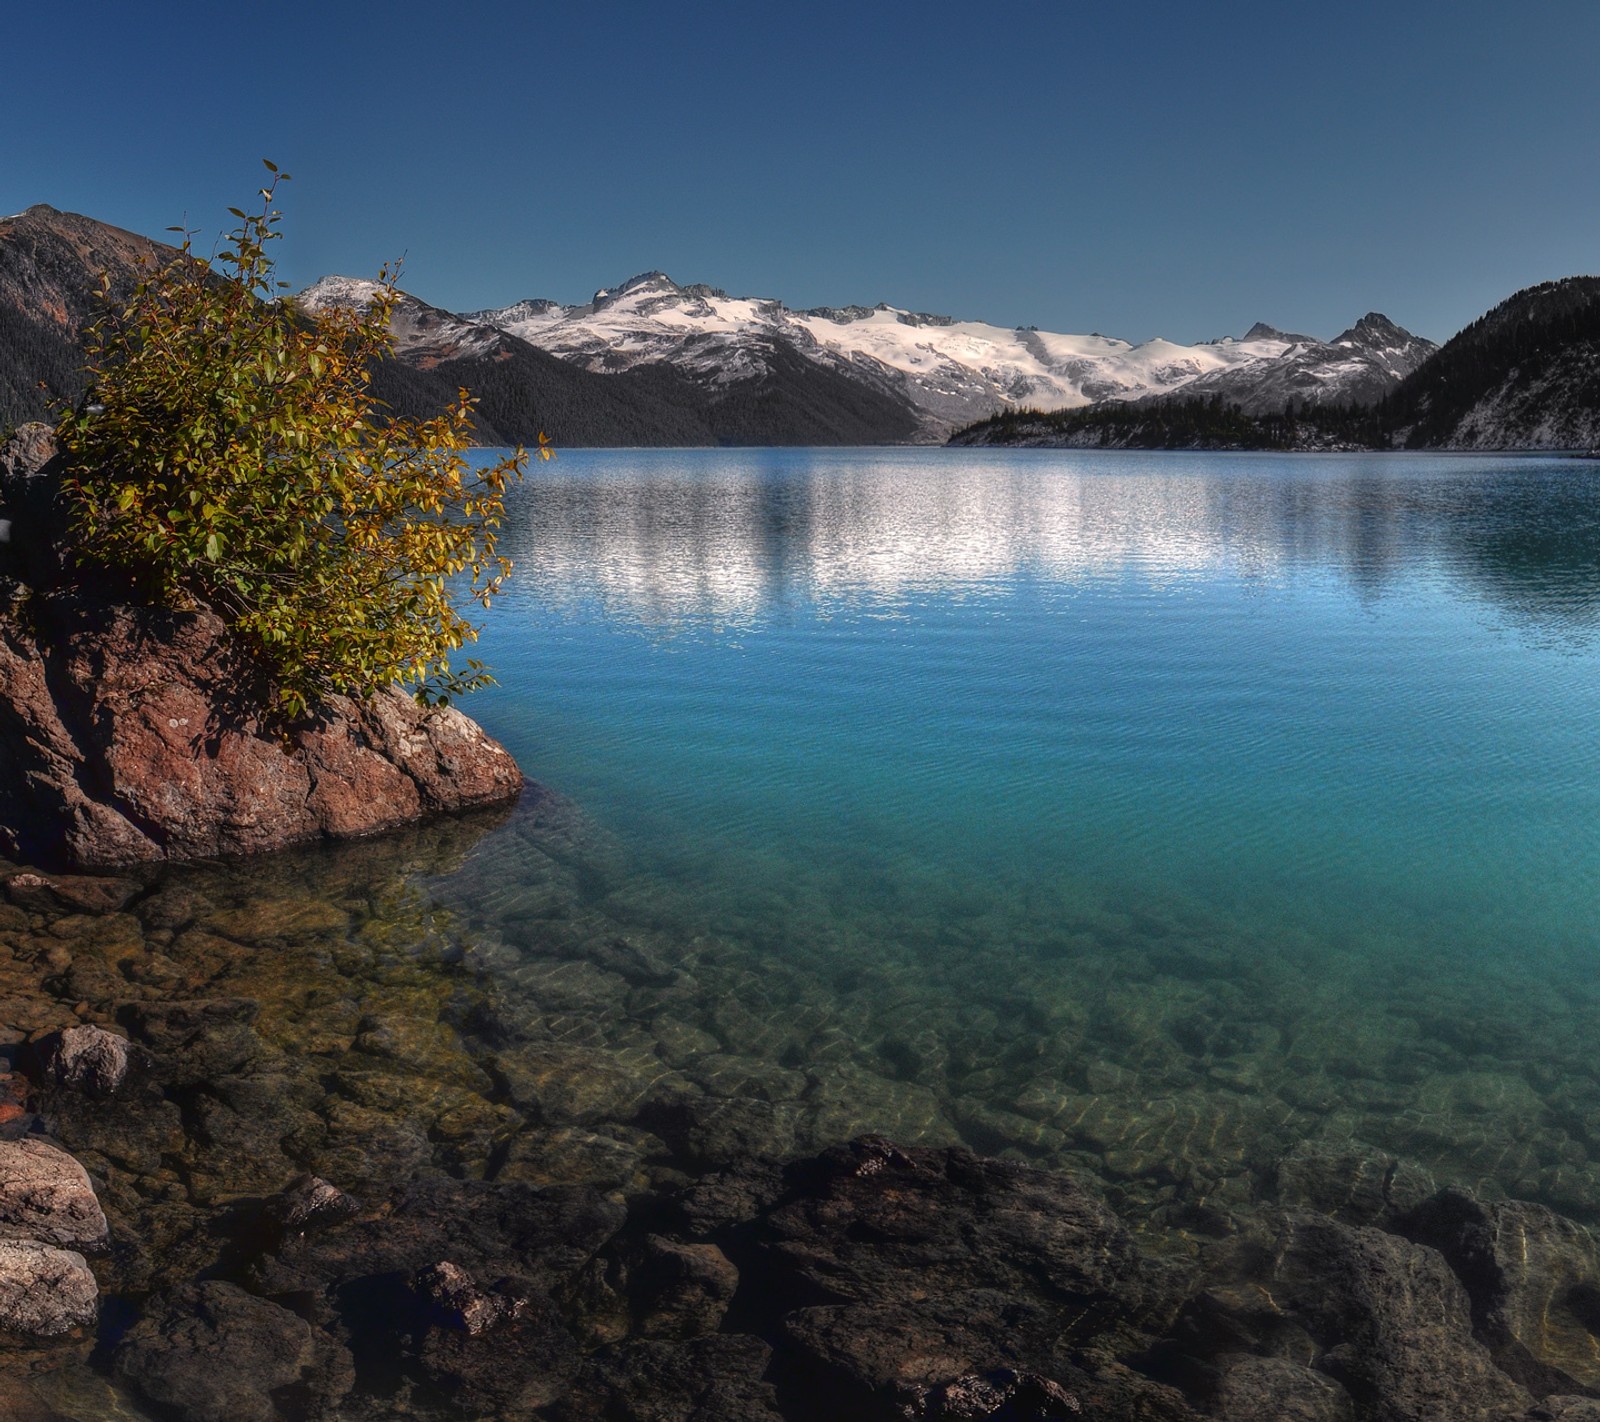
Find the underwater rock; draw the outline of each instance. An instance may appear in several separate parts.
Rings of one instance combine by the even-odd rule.
[[[414,1275],[443,1259],[479,1277],[516,1276],[541,1292],[553,1292],[581,1270],[622,1225],[626,1214],[621,1202],[582,1187],[541,1189],[518,1182],[481,1182],[429,1177],[417,1181],[382,1208],[310,1234],[287,1238],[251,1267],[252,1286],[272,1295],[316,1291],[350,1280],[389,1274]]]
[[[283,1235],[299,1235],[345,1221],[359,1212],[359,1204],[353,1197],[318,1176],[307,1174],[296,1180],[280,1195],[271,1208],[272,1221]]]
[[[530,1409],[546,1407],[563,1396],[582,1359],[577,1343],[558,1320],[550,1301],[508,1279],[484,1289],[467,1271],[443,1260],[418,1273],[412,1286],[426,1313],[412,1346],[412,1365],[426,1383],[473,1417],[504,1410],[522,1416]]]
[[[1078,1399],[1050,1379],[1002,1368],[988,1373],[963,1376],[929,1393],[922,1402],[920,1415],[934,1422],[983,1422],[988,1419],[1028,1417],[1033,1422],[1060,1422],[1082,1415],[1083,1409]]]
[[[1056,1393],[1072,1395],[1058,1378],[1074,1386],[1086,1379],[1057,1346],[1063,1321],[1057,1311],[1020,1303],[994,1291],[978,1290],[887,1306],[857,1305],[811,1307],[792,1312],[783,1323],[788,1367],[801,1394],[827,1399],[842,1415],[890,1418],[938,1417],[941,1396],[983,1374],[1034,1368]]]
[[[1409,1237],[1439,1249],[1463,1283],[1470,1297],[1477,1336],[1488,1346],[1499,1368],[1536,1393],[1587,1391],[1600,1392],[1600,1249],[1588,1231],[1541,1205],[1516,1200],[1487,1205],[1462,1189],[1446,1189],[1413,1210],[1399,1226]]]
[[[96,1279],[81,1254],[32,1240],[0,1239],[0,1331],[40,1339],[51,1338],[94,1325],[98,1310]]]
[[[643,1163],[645,1155],[659,1156],[665,1152],[660,1142],[646,1133],[627,1127],[611,1126],[594,1133],[580,1127],[532,1128],[521,1131],[505,1145],[503,1160],[494,1177],[498,1182],[523,1181],[537,1185],[581,1185],[634,1192],[648,1187],[648,1174]]]
[[[139,891],[139,884],[128,879],[74,875],[47,876],[27,871],[13,875],[4,882],[5,897],[14,905],[31,911],[56,914],[77,912],[95,914],[117,912],[126,906]]]
[[[149,1048],[155,1059],[151,1074],[164,1085],[188,1086],[206,1083],[240,1070],[260,1056],[262,1045],[251,1026],[260,1012],[257,1002],[242,998],[214,998],[208,999],[127,1003],[118,1011],[118,1019],[136,1041]]]
[[[680,1343],[641,1340],[606,1347],[585,1363],[566,1402],[553,1414],[562,1422],[781,1422],[776,1394],[766,1375],[773,1355],[770,1345],[756,1337],[740,1334],[716,1334]]]
[[[0,1414],[10,1422],[78,1422],[75,1418],[70,1418],[42,1399],[25,1378],[0,1376]]]
[[[331,1338],[285,1308],[221,1281],[212,1280],[155,1298],[117,1346],[112,1368],[118,1381],[181,1422],[308,1422],[330,1414],[355,1381],[349,1355]]]
[[[1344,1385],[1364,1413],[1380,1422],[1466,1422],[1519,1415],[1531,1402],[1528,1393],[1495,1367],[1487,1349],[1473,1337],[1471,1311],[1466,1291],[1438,1251],[1374,1229],[1350,1227],[1303,1211],[1288,1218],[1279,1241],[1277,1263],[1267,1286],[1272,1299],[1295,1316],[1324,1351],[1317,1365]]]
[[[1339,1384],[1325,1374],[1285,1358],[1269,1357],[1245,1357],[1235,1362],[1222,1377],[1213,1400],[1214,1412],[1225,1422],[1356,1422],[1352,1399]]]
[[[776,1159],[793,1153],[803,1109],[797,1102],[752,1100],[686,1094],[649,1102],[639,1115],[638,1123],[660,1137],[687,1167],[698,1170],[723,1169],[755,1159]]]
[[[39,1139],[31,1137],[16,1141],[0,1141],[0,1239],[31,1240],[74,1249],[97,1250],[105,1247],[109,1239],[108,1223],[86,1172],[79,1163],[63,1151]]]
[[[883,1302],[982,1289],[1031,1297],[1043,1286],[1057,1298],[1119,1310],[1156,1287],[1123,1225],[1111,1211],[1066,1175],[974,1155],[961,1148],[901,1148],[871,1136],[825,1152],[800,1170],[806,1189],[771,1211],[763,1221],[773,1271],[789,1275],[791,1296],[807,1302]]]
[[[127,1077],[130,1067],[130,1044],[126,1039],[95,1025],[82,1025],[54,1034],[39,1044],[38,1051],[44,1074],[57,1085],[101,1100],[114,1095]]]
[[[487,1291],[481,1288],[467,1271],[448,1261],[439,1261],[418,1272],[413,1282],[413,1290],[427,1304],[442,1326],[458,1330],[474,1336],[520,1315],[526,1307],[527,1299],[497,1291]]]
[[[645,1337],[661,1339],[683,1339],[714,1333],[720,1327],[739,1283],[739,1272],[717,1245],[710,1243],[682,1243],[652,1234],[646,1238],[643,1257],[633,1272],[633,1284],[640,1303],[638,1332]]]
[[[608,1120],[626,1120],[635,1113],[641,1102],[668,1073],[660,1061],[652,1056],[630,1061],[625,1053],[548,1043],[528,1043],[499,1053],[493,1067],[505,1083],[506,1094],[514,1105],[545,1126],[585,1125]]]
[[[1600,1400],[1576,1395],[1553,1395],[1542,1399],[1525,1414],[1526,1422],[1600,1422]]]
[[[1349,1141],[1308,1140],[1298,1143],[1277,1163],[1276,1174],[1279,1203],[1287,1208],[1309,1208],[1349,1224],[1386,1226],[1427,1199],[1435,1190],[1434,1182],[1421,1168],[1387,1153]]]

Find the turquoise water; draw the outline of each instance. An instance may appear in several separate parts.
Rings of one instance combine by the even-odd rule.
[[[1213,1116],[1210,1148],[1264,1168],[1271,1151],[1326,1134],[1421,1157],[1431,1168],[1592,1212],[1600,1208],[1600,1105],[1596,911],[1600,906],[1600,465],[1552,458],[1081,453],[1033,451],[752,451],[566,452],[517,493],[505,541],[519,568],[480,646],[503,683],[471,707],[535,777],[578,802],[615,851],[576,909],[661,944],[696,988],[674,1010],[720,1054],[799,1076],[765,1094],[829,1107],[851,1123],[1083,1161],[1129,1182],[1185,1178],[1187,1145],[1159,1161],[1118,1157],[1121,1128],[1085,1126],[1085,1111]],[[545,1010],[525,964],[550,953],[516,887],[528,859],[514,827],[487,842],[457,886],[529,1011]],[[594,1044],[664,1058],[655,1007],[607,1008],[590,1003]],[[764,1026],[740,1039],[716,1025],[731,1003]]]
[[[1008,894],[1060,875],[1289,920],[1320,934],[1400,933],[1413,950],[1588,954],[1600,899],[1600,690],[1594,634],[1600,613],[1600,515],[1593,464],[1541,460],[921,451],[844,453],[571,453],[537,473],[519,499],[508,539],[520,569],[482,644],[505,688],[476,706],[539,777],[569,792],[647,856],[690,865],[725,851],[762,860],[777,879],[851,878],[891,859],[902,873],[988,882]]]

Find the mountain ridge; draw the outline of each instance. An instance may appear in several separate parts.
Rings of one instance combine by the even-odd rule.
[[[1539,284],[1514,293],[1437,349],[1374,405],[1311,404],[1266,411],[1253,410],[1198,381],[1174,400],[1103,404],[1076,411],[1008,411],[972,425],[952,437],[952,444],[1090,448],[1350,450],[1408,449],[1593,451],[1600,448],[1600,277],[1577,276]],[[1370,313],[1341,342],[1379,360],[1392,351],[1398,327]]]
[[[701,283],[683,285],[653,269],[596,292],[589,302],[566,305],[542,296],[469,313],[472,321],[497,327],[588,369],[612,374],[649,361],[675,366],[692,381],[714,385],[732,373],[759,370],[762,356],[750,343],[784,340],[803,356],[902,399],[918,411],[922,439],[941,439],[973,418],[1028,403],[1068,409],[1104,399],[1156,399],[1207,380],[1233,397],[1263,406],[1293,398],[1316,403],[1376,400],[1434,347],[1373,312],[1330,342],[1285,333],[1258,321],[1241,337],[1184,346],[1160,338],[1134,343],[1097,334],[1081,336],[1022,327],[1008,328],[887,305],[793,308],[773,297],[729,297],[723,289]],[[1277,363],[1293,353],[1293,376],[1279,371]],[[1373,339],[1380,334],[1388,343],[1380,357]]]
[[[1568,277],[1516,292],[1440,348],[1371,311],[1328,341],[1256,321],[1242,335],[1194,345],[1014,328],[877,304],[792,309],[774,297],[733,297],[711,283],[681,283],[651,269],[570,306],[543,297],[457,314],[403,293],[395,311],[396,358],[374,367],[374,393],[401,415],[435,414],[465,385],[478,396],[479,433],[484,442],[527,442],[543,430],[567,445],[930,443],[972,426],[975,415],[1046,407],[1083,413],[1104,405],[1218,404],[1251,419],[1275,419],[1287,410],[1298,440],[1323,409],[1320,438],[1363,441],[1381,426],[1382,438],[1408,447],[1541,448],[1600,446],[1600,277]],[[77,337],[96,311],[99,272],[111,273],[113,295],[125,293],[141,273],[177,254],[167,244],[40,203],[0,222],[0,425],[41,417],[77,397],[86,382]],[[1118,420],[1117,431],[1154,439],[1209,425],[1192,414],[1165,416],[1158,409]],[[309,311],[326,301],[367,299],[375,286],[359,279],[326,276],[298,297]],[[1095,439],[1091,415],[1074,437]],[[1356,421],[1352,408],[1382,412]]]

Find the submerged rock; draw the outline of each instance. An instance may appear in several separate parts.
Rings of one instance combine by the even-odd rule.
[[[780,1422],[787,1413],[779,1410],[774,1386],[765,1378],[772,1359],[772,1347],[757,1337],[739,1334],[719,1334],[681,1344],[646,1341],[630,1342],[602,1350],[585,1364],[569,1400],[555,1413],[561,1422]]]
[[[1462,1189],[1447,1189],[1416,1208],[1399,1226],[1410,1236],[1440,1250],[1462,1281],[1470,1297],[1476,1331],[1503,1371],[1538,1393],[1600,1392],[1600,1249],[1588,1231],[1543,1206],[1518,1200],[1487,1205]]]
[[[37,1339],[53,1338],[94,1324],[98,1310],[96,1281],[82,1254],[32,1240],[0,1240],[0,1331]]]
[[[331,696],[308,719],[284,732],[262,724],[258,709],[267,700],[260,672],[234,646],[221,619],[207,610],[175,611],[106,601],[102,590],[74,585],[47,438],[26,430],[0,456],[0,516],[11,515],[13,545],[0,569],[0,854],[23,862],[95,866],[256,853],[311,841],[359,836],[404,825],[428,815],[503,802],[522,790],[523,778],[510,754],[469,719],[452,708],[425,709],[393,687],[363,701]]]
[[[296,1180],[274,1203],[271,1210],[271,1220],[283,1236],[295,1236],[343,1222],[359,1212],[359,1204],[354,1198],[329,1182],[315,1175],[305,1175]]]
[[[85,1169],[68,1154],[41,1140],[29,1138],[16,1141],[0,1141],[0,1238],[38,1241],[58,1246],[94,1250],[106,1247],[109,1233],[106,1218]]]
[[[121,911],[139,891],[139,885],[130,879],[76,875],[48,876],[30,872],[19,872],[4,881],[5,896],[13,904],[26,909],[53,914],[68,913],[108,914]]]
[[[1236,1362],[1222,1377],[1215,1397],[1215,1411],[1226,1422],[1355,1422],[1354,1402],[1341,1386],[1330,1377],[1289,1359],[1273,1357],[1247,1357]]]
[[[336,1342],[285,1308],[221,1281],[209,1281],[153,1300],[144,1317],[125,1335],[115,1354],[114,1369],[118,1381],[181,1422],[306,1422],[325,1415],[349,1389],[355,1377],[348,1356]]]
[[[95,1025],[82,1025],[54,1034],[40,1045],[39,1053],[44,1072],[56,1085],[79,1091],[96,1098],[105,1098],[115,1094],[126,1078],[130,1067],[130,1044],[126,1039]]]
[[[1300,1212],[1286,1221],[1267,1295],[1280,1307],[1287,1309],[1323,1350],[1318,1367],[1344,1385],[1359,1407],[1374,1418],[1459,1422],[1515,1415],[1530,1404],[1530,1395],[1496,1367],[1487,1349],[1474,1337],[1468,1293],[1439,1252],[1373,1228],[1354,1228],[1323,1217]]]
[[[1049,1422],[1081,1416],[1083,1410],[1078,1398],[1047,1378],[1003,1368],[986,1374],[975,1374],[961,1377],[933,1391],[923,1400],[922,1415],[937,1422],[971,1422],[1026,1417],[1036,1422]]]
[[[519,1417],[529,1409],[545,1407],[564,1396],[582,1358],[576,1341],[559,1321],[551,1301],[506,1279],[486,1288],[462,1267],[443,1260],[418,1273],[412,1286],[424,1313],[414,1330],[410,1362],[419,1379],[474,1417],[507,1410]]]

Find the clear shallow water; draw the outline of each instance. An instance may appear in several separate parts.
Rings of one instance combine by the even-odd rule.
[[[1600,866],[1597,682],[1600,540],[1594,464],[1550,459],[1212,456],[922,451],[570,453],[529,479],[507,534],[520,570],[481,644],[503,683],[472,707],[535,776],[581,805],[593,829],[557,846],[522,815],[435,886],[504,995],[505,1071],[532,1070],[536,1121],[565,1131],[576,1161],[659,1158],[660,1150],[805,1149],[860,1129],[967,1143],[1092,1170],[1128,1203],[1182,1223],[1222,1201],[1270,1198],[1285,1154],[1307,1149],[1396,1154],[1446,1178],[1600,1218],[1600,1000],[1594,971]],[[731,1125],[684,1145],[652,1110],[690,1097]]]

